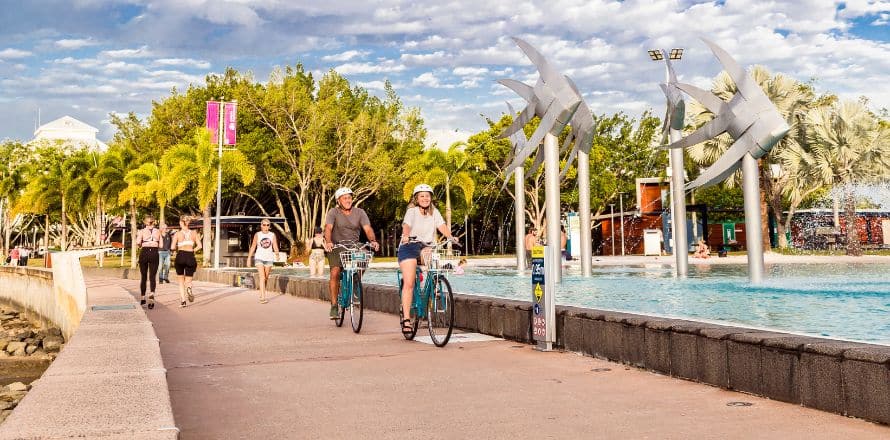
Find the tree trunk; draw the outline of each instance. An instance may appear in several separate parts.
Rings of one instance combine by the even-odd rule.
[[[762,243],[764,252],[771,252],[772,247],[771,244],[769,226],[769,208],[766,191],[765,189],[770,183],[769,179],[765,178],[761,161],[758,161],[758,169],[761,170],[759,175],[761,188],[760,195],[760,199]]]
[[[49,229],[50,225],[48,212],[45,216],[44,243],[44,257],[46,262],[50,258],[49,249]]]
[[[446,180],[445,186],[446,208],[446,223],[449,230],[451,230],[452,222],[451,224],[452,215],[452,211],[450,193],[450,183]]]
[[[130,267],[134,269],[137,267],[137,244],[136,246],[137,231],[136,210],[135,203],[132,199],[129,204],[130,210],[131,241],[131,262]]]
[[[63,193],[61,200],[61,251],[67,251],[67,223],[66,198]]]
[[[158,225],[162,224],[166,224],[165,219],[165,204],[160,204],[159,217],[159,221]]]
[[[855,200],[853,188],[851,184],[844,185],[844,205],[846,229],[846,255],[853,256],[861,256],[862,252],[859,238],[856,213],[855,208]]]
[[[212,248],[211,247],[211,209],[209,204],[203,209],[203,244],[202,242],[203,251],[202,258],[203,266],[209,266]]]
[[[0,202],[1,209],[3,217],[4,236],[3,247],[3,255],[8,255],[10,244],[11,228],[11,224],[8,207],[9,203],[8,197]]]

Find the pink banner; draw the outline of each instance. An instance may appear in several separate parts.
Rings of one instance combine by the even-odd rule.
[[[220,103],[212,101],[207,101],[205,126],[210,133],[211,144],[214,145],[218,142]]]
[[[236,103],[230,102],[224,104],[224,145],[236,145],[236,118],[237,108]]]

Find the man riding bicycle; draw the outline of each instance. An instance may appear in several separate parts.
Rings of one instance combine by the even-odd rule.
[[[402,232],[397,260],[402,274],[403,284],[401,295],[402,303],[403,318],[401,323],[403,332],[412,330],[411,318],[408,314],[411,307],[415,282],[417,262],[427,244],[435,241],[437,230],[449,240],[453,240],[452,233],[440,213],[432,203],[433,188],[426,184],[420,184],[414,187],[412,198],[405,216],[402,227]]]
[[[324,236],[325,240],[324,247],[327,254],[330,269],[329,292],[331,301],[330,320],[338,319],[338,308],[337,297],[340,290],[340,276],[342,269],[340,254],[347,249],[334,245],[344,242],[358,242],[362,229],[370,242],[373,250],[378,252],[379,248],[374,231],[371,227],[368,216],[364,210],[353,206],[353,191],[347,187],[341,187],[334,192],[336,206],[326,213]]]

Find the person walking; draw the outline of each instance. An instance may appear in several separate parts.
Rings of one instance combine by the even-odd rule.
[[[180,218],[180,230],[174,235],[171,246],[172,250],[176,251],[174,262],[174,267],[179,279],[180,302],[180,309],[187,306],[186,298],[190,302],[194,302],[194,295],[192,289],[192,279],[197,267],[195,253],[201,249],[201,238],[200,233],[191,230],[189,225],[193,218],[190,216],[184,216]]]
[[[159,283],[170,283],[169,276],[171,262],[170,258],[172,241],[173,237],[165,223],[161,223],[159,229],[161,236],[159,251]]]
[[[146,305],[146,285],[148,281],[150,285],[150,292],[148,300],[148,309],[154,309],[154,299],[157,281],[156,280],[159,261],[159,255],[158,251],[160,243],[161,235],[160,231],[155,228],[155,219],[150,215],[146,215],[143,220],[145,227],[138,232],[136,240],[136,245],[140,248],[138,261],[140,270],[140,292],[141,294],[140,305]]]
[[[261,230],[255,233],[248,254],[247,260],[254,259],[254,264],[257,268],[259,281],[260,298],[259,302],[264,305],[268,302],[266,298],[266,287],[272,266],[277,259],[278,249],[277,239],[275,233],[271,231],[271,222],[267,217],[261,220]]]
[[[340,276],[342,269],[340,254],[346,249],[342,247],[334,248],[334,245],[344,242],[358,242],[361,231],[365,232],[366,237],[370,240],[373,251],[379,250],[379,246],[365,210],[353,206],[353,191],[347,187],[341,187],[336,190],[334,195],[336,206],[327,212],[325,221],[324,240],[324,248],[327,254],[330,269],[329,290],[331,305],[329,317],[336,320],[339,313],[337,297],[340,289]]]
[[[325,241],[322,228],[317,227],[313,238],[311,239],[310,244],[311,251],[310,252],[309,261],[310,277],[323,277],[325,254],[325,246],[324,248]]]

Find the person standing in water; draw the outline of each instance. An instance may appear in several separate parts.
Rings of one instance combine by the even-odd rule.
[[[325,241],[322,228],[316,227],[314,236],[311,240],[310,246],[311,250],[309,260],[310,277],[323,277],[325,255],[325,249],[324,247]]]

